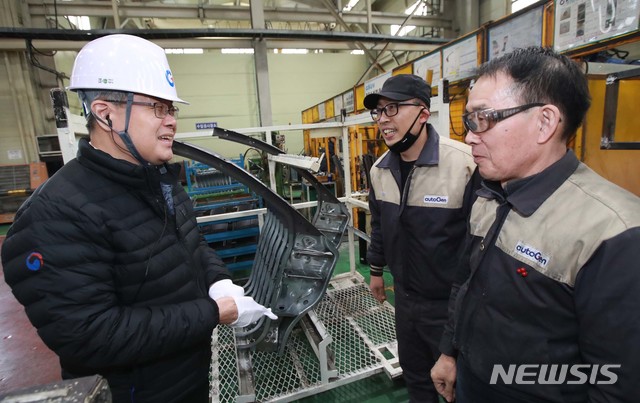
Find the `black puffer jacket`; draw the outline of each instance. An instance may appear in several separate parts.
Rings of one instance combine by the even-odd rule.
[[[48,347],[59,355],[64,377],[76,377],[99,373],[107,378],[116,401],[169,402],[180,399],[192,388],[207,382],[210,357],[210,336],[219,319],[218,306],[207,296],[208,285],[229,276],[220,259],[201,239],[189,197],[176,180],[179,166],[145,167],[114,159],[82,140],[77,159],[68,163],[31,196],[19,211],[2,247],[2,260],[6,280],[19,302],[25,306],[27,315]],[[161,190],[161,182],[172,185],[174,215],[168,207]]]

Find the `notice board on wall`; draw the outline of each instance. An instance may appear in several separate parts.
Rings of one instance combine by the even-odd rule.
[[[517,48],[523,48],[531,46],[542,46],[543,14],[543,6],[540,6],[508,20],[491,27],[488,30],[488,60],[495,58],[512,51]]]
[[[478,63],[477,35],[472,35],[443,48],[442,51],[443,78],[453,82],[474,76]]]
[[[561,52],[603,41],[618,36],[638,30],[638,23],[640,8],[638,1],[634,0],[555,0],[554,49]]]
[[[413,64],[413,74],[414,74],[426,80],[427,80],[428,76],[427,72],[431,70],[432,74],[430,85],[433,87],[436,87],[441,78],[441,55],[439,50],[417,60]]]

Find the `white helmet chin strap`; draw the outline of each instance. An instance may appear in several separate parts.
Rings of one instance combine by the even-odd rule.
[[[134,94],[133,92],[128,92],[127,95],[125,126],[123,131],[118,131],[113,129],[111,121],[108,118],[106,122],[91,110],[87,100],[84,91],[78,91],[82,101],[82,105],[85,112],[85,116],[93,115],[96,119],[109,127],[111,131],[117,133],[126,147],[128,152],[139,162],[143,165],[152,165],[142,157],[134,145],[128,132],[128,128],[131,114],[131,110]]]
[[[128,92],[127,95],[126,113],[125,122],[125,126],[123,131],[115,131],[119,136],[129,151],[135,159],[139,161],[143,165],[150,165],[150,163],[143,158],[139,153],[134,145],[128,132],[128,128],[130,119],[133,99],[134,94],[132,92]],[[111,125],[108,126],[113,130]]]

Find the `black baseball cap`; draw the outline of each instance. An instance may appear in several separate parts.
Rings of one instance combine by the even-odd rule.
[[[364,99],[364,106],[368,109],[373,109],[377,107],[379,98],[384,97],[396,101],[404,101],[415,98],[422,100],[430,108],[431,87],[425,80],[418,76],[413,74],[399,74],[391,77],[385,81],[380,92],[367,95]]]

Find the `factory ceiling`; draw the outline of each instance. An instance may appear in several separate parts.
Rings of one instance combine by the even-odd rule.
[[[454,2],[446,0],[284,0],[25,0],[15,2],[19,23],[11,27],[0,28],[0,50],[25,48],[24,40],[37,41],[37,49],[79,49],[86,41],[115,31],[133,33],[154,40],[164,47],[237,48],[251,48],[254,40],[266,41],[268,48],[297,48],[322,49],[331,51],[360,50],[368,54],[395,51],[428,51],[454,38],[451,6]]]

